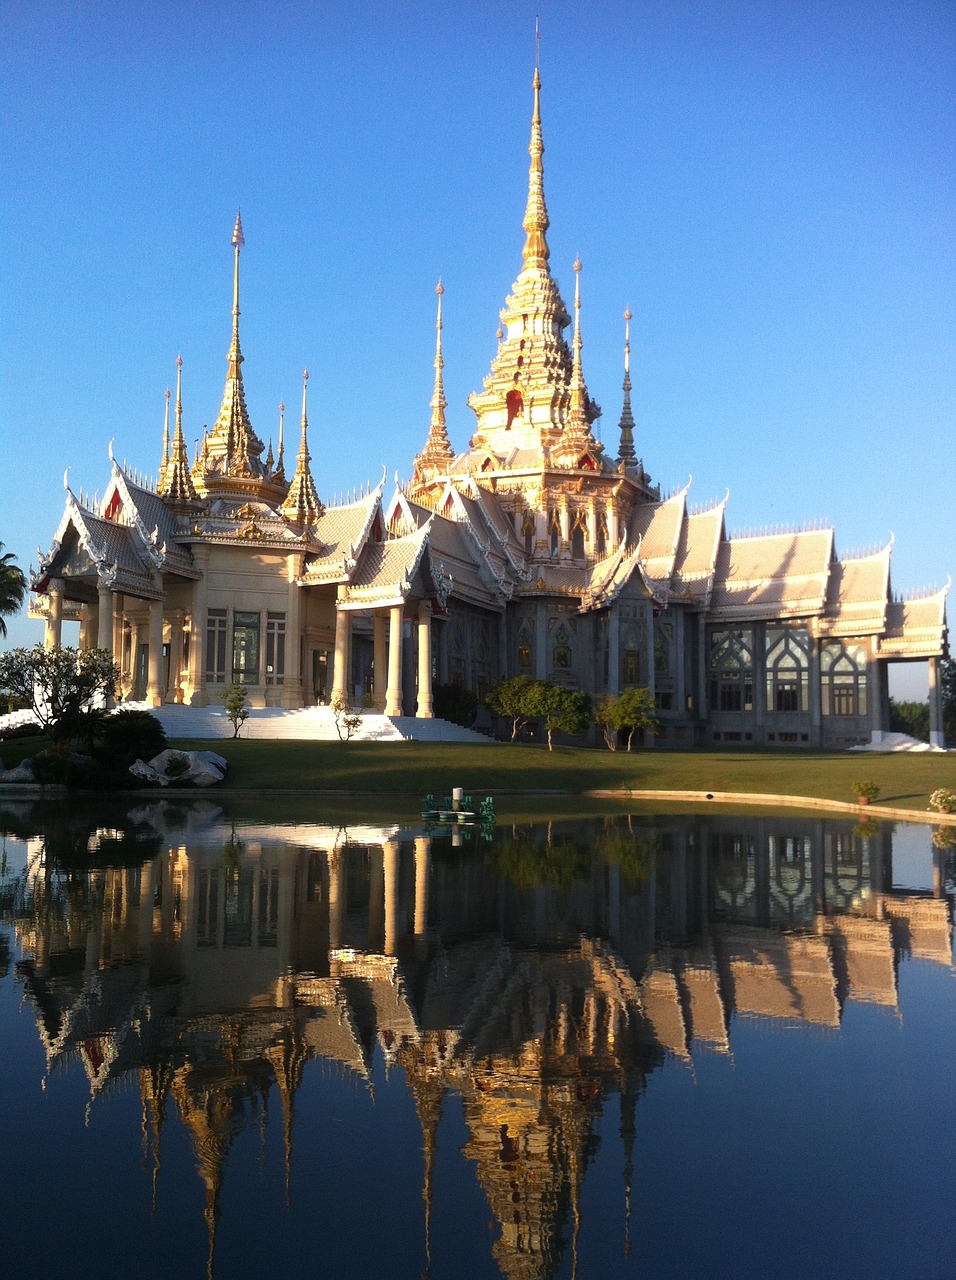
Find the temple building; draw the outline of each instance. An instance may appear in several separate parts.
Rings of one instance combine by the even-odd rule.
[[[456,454],[445,423],[440,283],[431,424],[410,481],[385,501],[382,484],[343,506],[323,504],[310,469],[305,373],[298,449],[288,477],[281,406],[276,453],[254,432],[246,407],[239,333],[240,218],[235,223],[232,334],[222,406],[190,465],[182,428],[182,365],[179,361],[172,438],[167,408],[158,480],[142,482],[114,461],[104,500],[91,505],[66,488],[66,507],[52,546],[33,578],[31,616],[45,618],[47,644],[59,643],[64,619],[80,621],[80,644],[112,649],[129,700],[205,706],[233,680],[248,687],[251,706],[297,708],[343,700],[390,716],[433,717],[433,686],[457,683],[483,697],[494,681],[521,674],[581,688],[597,698],[633,686],[648,687],[657,701],[661,746],[720,744],[838,747],[875,741],[889,728],[888,667],[894,661],[928,661],[931,742],[943,743],[939,661],[947,655],[946,588],[899,596],[890,587],[891,544],[863,556],[840,555],[830,526],[729,538],[723,499],[694,506],[686,488],[664,495],[638,455],[631,401],[629,311],[625,311],[623,395],[617,455],[612,457],[592,430],[601,411],[585,384],[580,261],[576,261],[573,318],[549,269],[539,74],[536,68],[521,269],[501,313],[497,350],[482,391],[469,398],[477,422],[467,450]]]

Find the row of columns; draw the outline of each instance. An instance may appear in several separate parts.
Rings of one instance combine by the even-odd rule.
[[[405,606],[403,602],[390,607],[387,614],[380,610],[373,613],[373,700],[375,708],[387,716],[401,716],[403,712],[403,657]],[[417,718],[433,718],[431,619],[433,610],[429,601],[421,601],[418,605],[417,623],[418,635],[417,705],[415,714]],[[352,611],[339,607],[336,613],[336,625],[332,693],[332,702],[350,703],[351,643],[351,627]]]

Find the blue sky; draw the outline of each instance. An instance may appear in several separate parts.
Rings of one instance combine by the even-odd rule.
[[[232,223],[241,205],[244,227],[241,331],[249,415],[263,439],[275,434],[281,398],[295,439],[303,367],[308,365],[312,467],[323,499],[397,471],[406,478],[427,431],[433,375],[435,281],[443,276],[447,418],[454,447],[464,449],[475,421],[465,401],[489,370],[500,308],[520,265],[536,15],[540,15],[543,126],[552,269],[571,300],[574,255],[581,254],[585,379],[604,410],[601,437],[616,452],[625,305],[632,309],[632,379],[638,453],[666,491],[692,480],[691,502],[706,503],[730,490],[729,530],[830,521],[842,552],[894,539],[893,588],[942,585],[956,567],[956,150],[956,7],[947,0],[564,3],[400,4],[318,2],[62,3],[35,1],[0,8],[2,138],[0,232],[0,538],[26,568],[50,542],[62,511],[64,467],[75,490],[103,490],[109,471],[107,448],[148,474],[158,468],[165,389],[182,354],[186,438],[195,440],[219,409],[230,332]],[[33,642],[40,624],[14,620],[7,644]]]

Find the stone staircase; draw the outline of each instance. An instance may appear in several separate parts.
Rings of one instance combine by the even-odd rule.
[[[243,739],[268,739],[334,741],[338,740],[333,712],[326,705],[292,710],[272,708],[251,710],[240,731]],[[487,743],[491,738],[440,719],[420,719],[413,717],[390,717],[371,711],[361,711],[361,726],[353,735],[352,741],[396,742],[408,740],[438,742]],[[170,739],[208,739],[231,738],[234,732],[222,706],[199,707],[171,705],[157,707],[127,703],[126,707],[148,710],[159,719]]]

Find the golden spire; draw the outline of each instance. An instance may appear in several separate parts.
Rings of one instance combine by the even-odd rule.
[[[165,406],[162,461],[159,478],[161,491],[166,485],[166,474],[169,462],[170,441],[169,430],[169,412],[170,390],[168,385],[165,391]]]
[[[309,376],[307,368],[303,373],[303,388],[300,448],[298,452],[296,469],[285,500],[279,509],[286,518],[295,523],[303,526],[314,523],[323,513],[324,508],[318,496],[309,466],[310,458],[307,441],[307,384]]]
[[[265,480],[265,469],[261,456],[265,447],[252,430],[245,401],[241,366],[244,360],[239,339],[239,254],[245,243],[240,215],[238,213],[231,239],[234,250],[232,333],[228,356],[228,372],[219,414],[203,448],[202,464],[209,474],[207,478],[222,477]]]
[[[433,395],[430,404],[432,412],[429,433],[425,448],[414,460],[415,481],[431,480],[437,475],[445,475],[455,455],[448,437],[445,416],[447,402],[444,394],[442,372],[444,365],[442,350],[442,298],[444,289],[441,278],[435,288],[438,298],[436,328],[435,381]]]
[[[630,349],[629,326],[632,315],[628,306],[624,313],[625,326],[623,400],[623,406],[619,424],[620,428],[619,463],[628,468],[633,467],[637,462],[634,444],[634,420],[630,401],[631,385],[629,370]]]
[[[285,408],[284,404],[280,399],[279,410],[279,421],[276,465],[275,469],[277,478],[284,479],[284,414]]]
[[[198,496],[190,474],[187,450],[182,427],[182,357],[177,356],[176,424],[169,465],[167,469],[163,495],[170,502],[177,505],[187,505],[197,502]]]
[[[435,290],[438,297],[436,328],[436,352],[434,364],[435,372],[435,381],[431,407],[432,411],[431,426],[432,434],[437,433],[447,438],[444,412],[447,405],[443,389],[442,371],[444,366],[442,351],[442,298],[444,289],[440,278]]]
[[[575,276],[574,324],[572,348],[573,354],[570,407],[572,416],[584,415],[585,399],[581,354],[583,344],[581,336],[580,319],[581,304],[580,297],[580,276],[582,265],[578,255],[573,265]]]
[[[533,83],[534,96],[531,135],[529,151],[531,157],[528,199],[522,226],[526,233],[526,239],[522,254],[525,267],[536,267],[547,271],[549,251],[546,239],[546,233],[550,225],[544,196],[542,159],[544,148],[540,114],[540,91],[541,83],[537,55]]]

